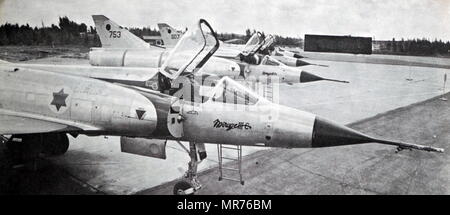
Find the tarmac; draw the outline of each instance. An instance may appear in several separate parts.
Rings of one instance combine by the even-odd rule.
[[[373,143],[360,145],[314,149],[273,149],[257,152],[245,157],[243,168],[245,185],[230,181],[218,181],[216,169],[211,169],[203,172],[200,177],[205,186],[196,194],[228,195],[233,194],[237,195],[278,194],[282,195],[315,194],[334,195],[338,194],[385,195],[396,194],[400,195],[413,194],[450,194],[450,157],[448,153],[450,136],[448,132],[450,125],[450,108],[447,101],[442,101],[439,96],[429,100],[394,110],[352,124],[349,126],[371,135],[392,139],[399,139],[444,148],[447,152],[442,154],[419,151],[404,150],[397,153],[395,147]],[[172,188],[176,180],[138,193],[143,195],[154,194],[164,195],[172,192]],[[445,95],[450,98],[450,93]]]
[[[411,151],[395,152],[395,147],[374,144],[316,149],[273,149],[254,147],[245,147],[243,164],[245,185],[229,181],[218,182],[216,145],[207,144],[208,159],[200,164],[200,179],[204,184],[204,188],[198,194],[414,194],[448,194],[449,180],[448,155]],[[327,65],[330,67],[305,66],[303,70],[326,77],[350,81],[349,84],[322,82],[292,85],[280,85],[280,103],[286,105],[308,111],[344,124],[348,124],[366,133],[398,140],[434,145],[446,148],[449,137],[445,132],[450,118],[446,102],[436,99],[422,103],[417,103],[443,94],[443,75],[450,70],[441,66],[433,67],[423,66],[438,61],[432,58],[421,59],[423,65],[396,65],[367,62],[347,62],[331,60],[318,60],[309,56],[308,62]],[[63,156],[39,159],[37,171],[17,170],[13,173],[4,174],[0,179],[0,183],[6,184],[6,193],[27,194],[171,194],[174,181],[180,178],[187,167],[188,156],[176,143],[169,142],[167,150],[167,159],[163,160],[121,153],[118,137],[91,137],[81,136],[76,139],[71,138],[71,144],[68,152]],[[68,60],[55,57],[30,61],[37,63],[58,63]],[[70,59],[71,63],[86,64],[86,60]],[[328,58],[341,54],[326,54]],[[11,187],[11,175],[16,179]]]

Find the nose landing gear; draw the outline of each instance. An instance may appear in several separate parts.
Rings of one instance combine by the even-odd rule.
[[[176,195],[191,195],[195,194],[195,192],[202,188],[202,186],[199,180],[198,181],[197,170],[198,164],[202,163],[201,162],[206,156],[202,157],[203,159],[199,161],[198,159],[197,152],[197,147],[195,142],[189,142],[189,149],[186,148],[181,142],[177,141],[185,150],[189,155],[190,157],[190,161],[188,164],[188,169],[184,175],[184,179],[183,180],[176,183],[173,190],[173,194]]]

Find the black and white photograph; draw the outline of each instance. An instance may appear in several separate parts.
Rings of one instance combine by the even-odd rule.
[[[450,0],[127,0],[0,0],[0,195],[257,195],[262,196],[289,195],[450,195],[450,85],[447,81],[450,74]],[[276,204],[268,199],[246,201],[194,202],[184,199],[172,207],[177,210],[222,211],[229,209],[268,210]]]

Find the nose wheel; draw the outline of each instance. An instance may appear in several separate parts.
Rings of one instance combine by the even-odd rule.
[[[181,142],[177,141],[183,149],[184,147],[185,151],[187,151],[190,157],[190,161],[188,164],[188,169],[184,175],[184,179],[176,183],[173,190],[173,194],[176,195],[192,195],[202,187],[197,175],[197,170],[198,164],[202,162],[200,161],[202,160],[198,161],[197,152],[197,148],[195,142],[189,142],[189,149],[186,148]]]
[[[175,184],[173,192],[174,195],[193,195],[195,192],[194,188],[192,186],[189,182],[185,181],[180,181]]]

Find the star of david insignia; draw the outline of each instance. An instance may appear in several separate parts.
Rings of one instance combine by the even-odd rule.
[[[66,100],[69,95],[69,94],[64,93],[64,89],[61,89],[59,92],[53,93],[53,99],[51,103],[51,105],[55,105],[55,106],[58,112],[59,111],[61,107],[67,107],[66,102]]]
[[[145,110],[136,110],[136,114],[137,114],[139,120],[142,120],[144,115],[146,112]]]

